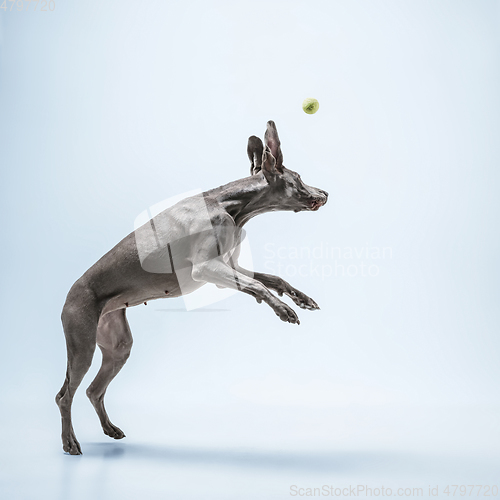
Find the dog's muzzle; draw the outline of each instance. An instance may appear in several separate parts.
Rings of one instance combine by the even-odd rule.
[[[308,203],[308,208],[312,211],[316,211],[327,202],[328,194],[329,193],[323,192],[323,196],[317,197],[312,198]]]

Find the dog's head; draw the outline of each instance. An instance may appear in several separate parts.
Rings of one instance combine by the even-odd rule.
[[[280,146],[280,142],[274,121],[268,121],[265,136],[265,146],[257,136],[251,136],[248,141],[247,152],[251,162],[251,175],[263,175],[270,187],[274,204],[277,210],[292,210],[296,212],[305,210],[316,211],[327,202],[328,195],[326,191],[305,184],[298,173],[288,169],[283,164],[283,157]]]

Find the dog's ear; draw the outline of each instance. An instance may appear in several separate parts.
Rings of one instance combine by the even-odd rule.
[[[248,140],[247,153],[249,158],[251,162],[251,175],[254,175],[261,171],[262,167],[262,162],[264,147],[261,139],[255,136],[251,136]]]
[[[266,144],[262,158],[262,171],[265,177],[269,183],[275,181],[278,176],[282,173],[276,167],[276,160],[272,154],[270,149]]]
[[[267,148],[269,147],[271,154],[275,158],[276,162],[275,168],[277,169],[279,173],[283,173],[283,157],[280,146],[280,142],[277,131],[274,121],[268,121],[264,140]]]

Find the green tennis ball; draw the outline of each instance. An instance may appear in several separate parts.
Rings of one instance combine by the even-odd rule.
[[[317,99],[311,98],[307,98],[303,101],[302,106],[302,108],[305,113],[309,114],[313,114],[317,112],[319,108],[319,103]]]

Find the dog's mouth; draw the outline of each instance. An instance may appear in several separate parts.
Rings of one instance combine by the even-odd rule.
[[[303,204],[301,208],[296,208],[295,207],[294,212],[299,212],[303,210],[317,211],[318,209],[326,203],[327,199],[328,198],[313,198],[304,202],[304,206]]]
[[[308,205],[310,210],[312,211],[316,211],[322,206],[325,204],[326,200],[318,199],[320,198],[316,198],[312,200],[310,200]]]

